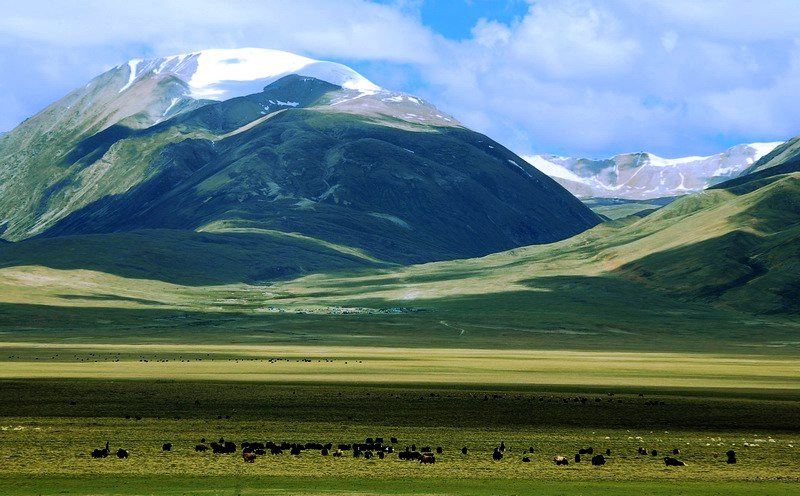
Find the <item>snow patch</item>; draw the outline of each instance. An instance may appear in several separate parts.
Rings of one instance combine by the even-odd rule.
[[[162,116],[166,116],[169,112],[181,99],[179,98],[172,98],[171,101],[170,105],[165,109],[162,115]]]
[[[762,143],[751,143],[747,145],[747,146],[755,150],[754,161],[757,161],[764,156],[767,155],[784,142],[766,142]]]
[[[549,176],[563,179],[580,183],[588,184],[588,181],[562,166],[553,162],[547,160],[538,154],[534,156],[522,156],[526,161],[535,168]]]
[[[118,93],[121,93],[127,89],[133,84],[136,79],[137,75],[137,67],[143,60],[135,59],[128,62],[129,72],[129,79],[127,83],[120,89]]]
[[[509,162],[518,168],[525,173],[528,177],[533,178],[533,176],[526,170],[521,166],[514,161],[510,159],[508,159],[508,163]]]
[[[320,61],[283,51],[257,48],[229,49],[213,49],[189,54],[196,57],[197,67],[188,81],[193,97],[221,100],[243,95],[237,94],[236,85],[229,83],[244,82],[253,82],[264,86],[289,74],[296,74],[319,79],[344,88],[370,94],[379,91],[379,87],[348,67],[337,63]]]

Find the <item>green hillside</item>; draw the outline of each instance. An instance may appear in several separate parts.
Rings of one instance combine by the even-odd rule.
[[[252,95],[185,109],[176,116],[134,126],[122,120],[94,133],[95,128],[51,145],[41,145],[44,154],[59,149],[47,162],[62,173],[54,184],[46,169],[14,153],[3,158],[0,169],[8,173],[14,167],[38,173],[28,181],[10,177],[6,189],[30,191],[37,208],[9,206],[19,194],[7,195],[5,238],[17,241],[35,234],[38,239],[147,230],[206,231],[228,230],[293,233],[354,250],[391,263],[411,263],[479,256],[520,246],[561,240],[596,225],[600,218],[548,177],[524,165],[524,161],[491,139],[443,119],[439,114],[430,122],[385,112],[380,96],[359,95],[310,77],[287,76]],[[294,274],[297,270],[283,271],[284,262],[278,262],[274,271],[255,271],[271,281],[270,273]],[[3,139],[13,143],[30,133],[24,125]],[[435,108],[418,102],[416,112],[435,113]],[[313,269],[337,269],[339,265],[319,262]],[[125,276],[125,271],[115,271],[116,264],[105,264],[108,270]],[[250,272],[236,282],[254,281]],[[94,238],[84,248],[92,254]]]
[[[65,264],[55,247],[62,238],[37,240],[0,248],[0,293],[4,307],[4,329],[26,328],[26,338],[51,339],[56,328],[60,336],[123,335],[132,341],[156,334],[167,340],[193,339],[210,342],[309,343],[348,345],[570,349],[707,351],[716,350],[766,350],[790,353],[797,349],[798,275],[800,173],[775,179],[752,191],[715,190],[684,197],[646,217],[610,222],[558,243],[516,249],[479,258],[397,267],[375,267],[379,262],[338,246],[327,246],[329,270],[307,265],[311,274],[297,278],[289,271],[265,285],[239,282],[253,277],[234,258],[216,271],[228,277],[203,276],[204,251],[203,244],[185,243],[184,262],[171,273],[163,268],[173,263],[169,257],[97,259],[81,255],[81,237],[74,238],[77,254]],[[90,239],[131,245],[120,235],[99,235]],[[107,322],[98,329],[84,329],[85,321]],[[132,260],[136,268],[126,267],[123,260]],[[110,251],[98,243],[98,253]]]

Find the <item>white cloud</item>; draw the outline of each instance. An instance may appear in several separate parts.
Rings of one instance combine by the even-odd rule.
[[[542,0],[531,3],[526,14],[507,24],[491,18],[478,19],[468,40],[447,40],[421,24],[419,0],[401,0],[377,5],[366,0],[268,0],[141,0],[133,3],[98,0],[47,2],[30,0],[6,7],[0,22],[0,99],[5,104],[0,129],[6,128],[107,68],[131,58],[173,54],[213,47],[262,46],[353,64],[381,86],[416,92],[477,130],[524,154],[547,152],[599,156],[644,149],[666,156],[713,153],[736,141],[776,140],[800,133],[800,107],[794,94],[800,85],[798,54],[800,3],[794,0],[706,0]]]
[[[679,38],[678,34],[673,31],[666,31],[661,37],[661,43],[664,49],[668,52],[672,52],[677,44]]]
[[[478,44],[487,47],[493,47],[497,45],[504,45],[508,43],[511,36],[511,31],[508,26],[502,23],[481,18],[471,31],[473,38]]]

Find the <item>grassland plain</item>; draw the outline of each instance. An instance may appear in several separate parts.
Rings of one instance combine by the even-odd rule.
[[[797,443],[800,414],[797,392],[776,394],[755,389],[744,399],[736,390],[674,390],[615,388],[611,397],[607,388],[510,387],[476,388],[462,384],[429,385],[281,384],[237,382],[54,380],[2,381],[0,391],[0,485],[3,494],[531,494],[638,494],[649,487],[648,494],[797,494]],[[444,448],[432,468],[387,455],[386,460],[324,457],[315,449],[298,455],[266,455],[247,465],[236,455],[215,455],[193,451],[200,438],[216,439],[221,436],[238,443],[249,441],[353,443],[369,437],[398,437],[397,449],[414,444]],[[564,467],[554,467],[550,459],[559,453],[570,457],[589,445],[599,452],[612,449],[606,467],[592,467],[587,460]],[[128,460],[90,458],[90,451],[108,441],[131,452]],[[688,467],[666,468],[660,458],[677,447]],[[502,440],[508,448],[502,461],[492,461],[491,452]],[[735,448],[740,463],[729,466],[719,454]],[[658,450],[659,456],[636,454],[639,447]],[[171,453],[160,450],[164,442],[174,443]]]
[[[753,358],[696,355],[478,350],[425,350],[349,347],[174,345],[27,344],[4,343],[0,367],[0,492],[6,494],[132,494],[530,494],[637,494],[648,487],[674,494],[797,494],[800,405],[798,362],[790,357]],[[433,468],[399,460],[392,454],[386,460],[324,457],[317,451],[261,457],[251,466],[237,456],[196,453],[192,448],[203,438],[216,439],[222,436],[229,440],[352,443],[371,437],[398,437],[397,449],[413,444],[444,447]],[[606,467],[593,467],[586,461],[556,468],[550,460],[559,453],[570,457],[585,447],[613,450]],[[130,460],[92,459],[88,453],[108,441],[131,452]],[[687,467],[666,469],[660,458],[677,447]],[[503,440],[510,448],[501,462],[492,461],[490,451]],[[727,466],[721,453],[735,448],[741,461]],[[657,450],[660,456],[638,456],[637,447]],[[523,450],[534,447],[530,463],[522,463]],[[165,441],[176,445],[170,453],[160,451]]]

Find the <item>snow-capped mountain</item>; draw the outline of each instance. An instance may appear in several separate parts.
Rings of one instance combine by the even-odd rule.
[[[537,155],[524,157],[531,165],[555,180],[575,195],[582,198],[620,198],[640,200],[681,195],[698,191],[738,176],[747,168],[778,146],[781,142],[768,143],[754,143],[737,145],[721,153],[703,157],[696,156],[668,159],[644,152],[617,155],[606,159],[593,159],[562,157],[551,155]]]
[[[291,233],[337,246],[353,247],[375,260],[403,263],[478,256],[515,247],[563,239],[596,225],[601,219],[543,173],[525,167],[524,160],[488,137],[467,129],[429,103],[410,94],[384,90],[345,66],[272,50],[253,49],[215,50],[128,62],[110,69],[29,119],[0,140],[0,237],[9,241],[66,236],[102,236],[162,229],[195,239],[222,229],[253,229],[265,233]],[[264,280],[306,270],[305,263],[256,271],[253,280]]]
[[[246,48],[242,49],[213,49],[181,55],[129,61],[114,67],[66,95],[0,138],[0,212],[15,212],[5,219],[0,213],[0,225],[4,237],[22,237],[41,232],[76,208],[106,195],[123,193],[141,178],[142,171],[132,167],[122,168],[122,176],[113,181],[96,182],[97,176],[110,174],[108,168],[77,168],[78,179],[67,179],[71,173],[64,164],[73,164],[95,145],[93,136],[103,133],[103,141],[113,136],[117,140],[205,107],[261,93],[265,87],[291,75],[325,82],[336,86],[313,104],[314,111],[335,114],[348,114],[366,117],[390,127],[412,130],[427,126],[446,127],[462,127],[456,120],[422,99],[403,93],[382,89],[355,71],[341,64],[316,60],[278,50]],[[309,95],[297,94],[260,102],[255,115],[265,118],[276,112],[303,106]],[[41,197],[19,183],[38,184],[41,179],[54,188],[41,190]],[[94,153],[118,153],[117,146],[109,149],[96,149]],[[45,210],[41,205],[44,200],[54,206]],[[251,114],[253,108],[238,117]]]
[[[118,68],[127,71],[127,82],[119,89],[120,94],[142,78],[169,74],[177,77],[187,84],[187,96],[197,99],[226,100],[259,92],[267,85],[289,74],[312,77],[348,89],[368,93],[375,93],[381,89],[354,70],[337,63],[316,60],[283,51],[258,48],[243,48],[239,49],[213,49],[161,58],[132,60]]]

